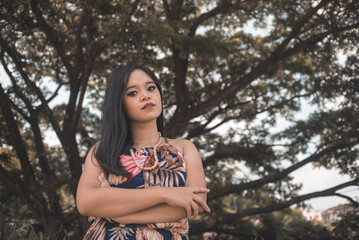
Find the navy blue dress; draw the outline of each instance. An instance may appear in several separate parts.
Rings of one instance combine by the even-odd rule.
[[[157,148],[157,154],[159,162],[158,168],[152,171],[142,171],[138,168],[129,152],[120,156],[121,162],[125,169],[132,174],[130,178],[109,174],[108,181],[112,187],[139,189],[155,187],[181,187],[185,185],[186,173],[185,161],[176,148],[169,144],[165,137],[166,143]],[[109,240],[117,240],[150,239],[179,240],[188,233],[188,219],[186,218],[177,222],[165,223],[141,224],[120,224],[108,218],[88,217],[91,225],[84,238],[84,239]],[[143,166],[153,157],[148,148],[138,149],[132,148],[138,163]]]

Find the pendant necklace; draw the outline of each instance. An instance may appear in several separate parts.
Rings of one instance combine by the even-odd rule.
[[[162,138],[160,131],[159,133],[159,139],[157,143],[154,147],[154,151],[153,156],[154,154],[155,161],[153,165],[148,167],[145,167],[139,164],[135,155],[132,149],[130,149],[130,153],[137,167],[141,170],[153,170],[157,168],[159,162],[157,154],[157,148],[159,145],[161,141],[161,136]]]

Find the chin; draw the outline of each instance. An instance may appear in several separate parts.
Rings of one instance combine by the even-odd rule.
[[[151,114],[141,114],[141,118],[133,118],[134,121],[143,122],[149,122],[154,120],[158,120],[157,119],[160,115],[162,113],[157,114],[159,113],[155,113]]]
[[[161,113],[157,114],[155,114],[148,118],[148,120],[157,120],[157,119],[160,115]]]

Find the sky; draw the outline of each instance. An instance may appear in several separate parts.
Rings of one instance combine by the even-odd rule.
[[[336,170],[329,170],[322,167],[318,168],[314,168],[312,164],[308,164],[289,175],[293,177],[293,182],[302,183],[302,188],[299,192],[301,195],[330,188],[350,180],[349,176],[343,176]],[[324,197],[316,198],[305,201],[306,204],[311,206],[310,211],[323,211],[331,207],[348,202],[346,199],[336,196],[329,197]],[[273,17],[269,16],[267,19],[267,24],[266,28],[257,28],[253,26],[254,21],[249,21],[244,27],[244,32],[249,33],[253,35],[264,36],[268,34],[272,28],[271,24]],[[299,119],[306,119],[311,112],[315,110],[313,107],[303,100],[302,103],[302,110],[295,116]],[[337,192],[350,197],[359,201],[359,187],[354,187],[345,188]],[[339,64],[345,64],[346,57],[340,49],[337,56]],[[278,119],[277,126],[284,127],[289,125],[284,119]],[[275,131],[279,131],[280,127],[276,127]]]
[[[309,164],[299,169],[292,174],[294,181],[297,181],[303,183],[303,187],[300,193],[303,194],[316,191],[323,190],[327,188],[332,187],[350,180],[349,176],[345,175],[341,175],[338,170],[333,169],[331,170],[326,169],[323,167],[315,167],[311,164]],[[345,203],[348,201],[346,199],[336,196],[334,197],[323,197],[310,200],[305,202],[313,206],[313,210],[317,210],[322,211],[329,208],[337,205],[338,204]],[[359,201],[359,187],[352,186],[338,191],[336,192],[341,193]],[[301,111],[298,114],[298,118],[306,119],[310,113],[316,109],[306,103],[302,103],[303,106]],[[339,57],[344,61],[342,56]]]
[[[348,175],[341,175],[338,170],[332,169],[328,170],[323,167],[314,167],[310,162],[308,164],[292,172],[289,176],[293,177],[292,183],[301,183],[302,187],[297,194],[301,195],[324,190],[329,188],[351,180]],[[329,197],[321,197],[308,200],[304,202],[307,206],[306,210],[311,212],[320,211],[324,211],[332,207],[349,202],[345,199],[337,196],[331,196]],[[353,187],[347,187],[336,192],[341,193],[359,201],[359,187]],[[310,113],[314,108],[310,106],[304,100],[302,103],[303,107],[301,111],[296,114],[296,119],[306,119]],[[242,171],[238,173],[238,178],[245,178],[246,175],[252,180],[258,179],[258,176],[251,175],[250,170],[242,163],[240,163],[236,166]],[[236,129],[241,132],[241,124],[228,123],[227,125],[219,127],[215,132],[220,133],[226,132],[230,128]],[[280,131],[289,126],[289,123],[283,119],[277,119],[277,126],[271,129],[271,133]],[[307,156],[298,156],[299,160],[304,158]],[[284,166],[289,167],[289,163]]]
[[[315,167],[310,163],[306,165],[290,174],[293,178],[293,182],[303,184],[302,188],[299,192],[300,195],[305,194],[326,189],[338,185],[347,181],[352,180],[346,175],[341,175],[338,170],[333,169],[329,170],[322,167]],[[347,203],[346,199],[336,196],[331,196],[329,197],[324,197],[316,198],[305,201],[306,204],[311,206],[310,211],[323,211],[329,208],[343,203]],[[304,100],[302,100],[302,110],[296,114],[296,119],[300,119],[304,120],[308,118],[309,114],[317,109]],[[352,186],[338,191],[336,192],[341,193],[359,201],[359,187]],[[278,127],[273,131],[279,131],[289,125],[284,119],[278,119],[277,125],[282,127]],[[303,159],[306,156],[302,156]]]
[[[347,176],[340,175],[338,171],[334,170],[329,170],[322,168],[313,168],[310,164],[298,170],[291,174],[294,178],[294,182],[299,182],[303,184],[302,190],[298,192],[301,194],[304,194],[317,191],[324,190],[328,188],[333,187],[340,184],[350,180],[351,179]],[[348,202],[346,199],[340,197],[334,196],[326,197],[315,198],[304,202],[308,204],[312,205],[311,211],[323,211],[331,207]],[[355,186],[342,189],[336,192],[350,197],[359,201],[359,187],[353,187]]]

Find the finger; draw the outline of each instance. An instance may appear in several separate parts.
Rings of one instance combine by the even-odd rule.
[[[106,186],[110,186],[108,180],[104,177],[102,177],[102,181]]]
[[[103,180],[100,174],[98,177],[98,180],[101,182],[99,183],[103,183]]]
[[[104,179],[100,174],[98,178],[101,183],[104,183],[106,181]]]
[[[108,180],[104,177],[103,173],[101,173],[98,178],[100,182],[105,184],[106,186],[110,187]]]
[[[192,192],[195,193],[206,193],[210,192],[210,190],[206,188],[202,187],[192,187]]]
[[[205,211],[210,212],[210,209],[207,204],[205,200],[203,200],[200,196],[196,195],[193,197],[193,198],[195,202],[201,206]]]
[[[191,205],[192,211],[194,219],[196,219],[198,215],[198,211],[199,209],[197,204],[193,201],[192,200]]]
[[[191,216],[191,205],[189,204],[187,204],[186,208],[187,216],[188,220]]]

